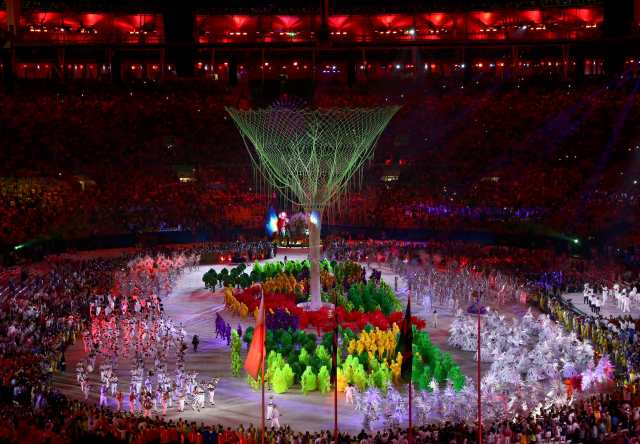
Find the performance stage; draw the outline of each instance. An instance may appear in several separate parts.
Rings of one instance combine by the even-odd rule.
[[[216,407],[207,407],[198,413],[187,405],[183,413],[178,412],[176,402],[168,410],[166,418],[174,421],[179,418],[214,425],[220,424],[233,427],[242,424],[260,426],[260,394],[249,387],[244,376],[232,377],[230,365],[230,349],[224,340],[215,338],[215,319],[218,312],[234,328],[241,324],[244,331],[255,323],[252,317],[242,319],[225,310],[223,292],[219,290],[214,293],[204,288],[202,277],[211,267],[219,271],[227,265],[205,265],[184,273],[178,280],[171,293],[162,300],[166,316],[172,319],[177,324],[182,323],[187,333],[186,342],[190,345],[194,333],[200,337],[199,351],[195,354],[190,346],[184,364],[189,371],[199,371],[198,381],[215,377],[221,378],[215,393]],[[280,424],[291,426],[295,430],[322,430],[333,429],[333,395],[313,392],[305,396],[298,388],[278,396],[267,391],[267,398],[272,395],[281,413]],[[450,308],[434,306],[438,311],[438,328],[434,328],[431,322],[431,316],[419,301],[413,301],[413,314],[427,321],[427,330],[433,342],[444,351],[449,352],[467,377],[475,380],[476,372],[475,353],[454,349],[447,344],[448,331],[454,316]],[[83,395],[77,382],[74,370],[76,363],[86,357],[81,340],[77,342],[67,350],[67,372],[54,375],[54,385],[70,398],[82,399]],[[351,405],[346,405],[344,393],[340,393],[338,399],[339,425],[341,430],[357,434],[362,428],[362,414]],[[116,370],[119,380],[119,387],[124,393],[123,410],[128,410],[128,390],[130,379],[131,361]],[[93,387],[89,399],[91,403],[98,404],[99,371],[94,371],[88,378]],[[501,307],[501,311],[509,316],[522,317],[526,311],[525,306],[513,304]],[[395,283],[395,276],[387,266],[377,267],[374,263],[373,267],[382,271],[382,279],[393,287]],[[398,279],[398,297],[406,305],[405,281]],[[288,250],[287,255],[289,259],[304,259],[306,255]],[[371,424],[374,429],[382,427],[381,422]],[[110,396],[109,407],[115,407],[115,401]],[[483,374],[490,364],[483,362]],[[284,254],[279,254],[274,260],[282,260]],[[246,355],[246,346],[243,346],[242,357]],[[159,411],[153,411],[152,416],[161,415]],[[147,362],[145,368],[151,367],[153,362]],[[97,366],[103,363],[98,359]]]

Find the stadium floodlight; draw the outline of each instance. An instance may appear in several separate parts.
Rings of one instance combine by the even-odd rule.
[[[331,108],[323,109],[274,107],[245,110],[226,107],[227,111],[237,125],[252,159],[255,169],[263,175],[269,185],[280,191],[288,201],[303,208],[308,215],[317,214],[309,224],[309,242],[311,269],[311,309],[321,307],[320,288],[320,259],[321,255],[320,222],[325,209],[336,204],[347,191],[355,173],[360,170],[366,160],[371,159],[378,139],[393,116],[399,110],[398,105],[369,108]]]

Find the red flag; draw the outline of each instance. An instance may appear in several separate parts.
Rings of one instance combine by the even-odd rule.
[[[266,330],[264,310],[264,295],[262,292],[258,316],[252,339],[244,365],[244,367],[248,374],[254,379],[258,379],[263,363],[266,352],[265,347]]]

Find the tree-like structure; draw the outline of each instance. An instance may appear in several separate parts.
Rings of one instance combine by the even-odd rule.
[[[225,108],[238,127],[250,154],[255,168],[263,175],[267,182],[293,204],[302,207],[309,217],[309,240],[311,271],[311,308],[317,308],[321,305],[319,264],[321,253],[320,235],[322,214],[327,208],[336,204],[347,191],[355,173],[359,171],[366,160],[371,159],[377,140],[399,107],[394,106],[372,108],[336,108],[320,109],[276,107],[248,110]]]

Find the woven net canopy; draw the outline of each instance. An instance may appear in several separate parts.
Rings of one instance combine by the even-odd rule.
[[[254,164],[270,185],[279,190],[287,199],[309,211],[321,212],[336,200],[346,189],[350,181],[366,160],[372,157],[375,145],[382,132],[399,107],[389,106],[374,108],[344,108],[310,109],[268,108],[252,110],[225,108],[239,128],[245,142],[249,141],[255,150],[248,149]]]
[[[274,107],[254,110],[226,109],[240,130],[255,167],[271,186],[279,190],[291,203],[301,206],[309,213],[318,212],[320,217],[310,218],[309,229],[310,285],[311,301],[308,308],[315,309],[321,306],[319,261],[321,256],[320,223],[322,213],[328,207],[336,203],[341,195],[345,192],[355,173],[360,170],[365,161],[372,158],[376,142],[399,107],[389,106],[373,108],[335,108],[321,109]]]

